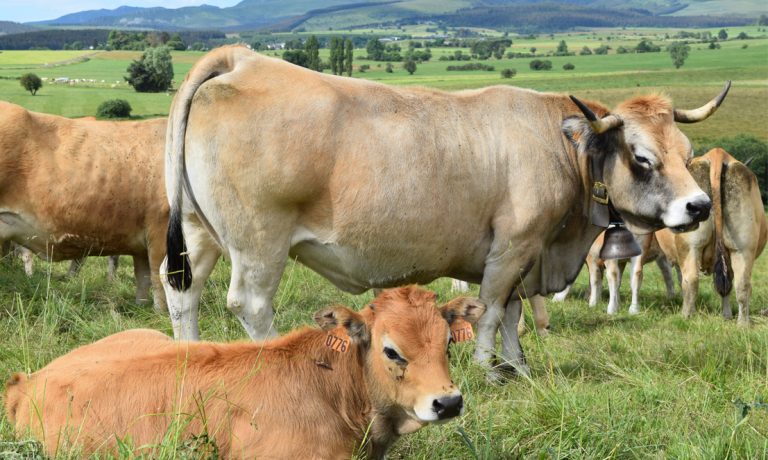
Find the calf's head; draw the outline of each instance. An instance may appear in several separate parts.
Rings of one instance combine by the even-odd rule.
[[[720,95],[705,105],[695,110],[674,109],[666,97],[656,95],[636,97],[623,102],[611,113],[596,115],[591,108],[571,95],[573,101],[583,113],[585,117],[568,117],[563,122],[563,131],[582,155],[588,155],[596,168],[601,170],[611,203],[634,233],[646,233],[666,226],[677,232],[692,230],[710,215],[711,200],[698,186],[686,168],[694,153],[690,141],[678,128],[675,122],[690,123],[702,121],[712,114],[722,102],[731,86],[729,81]]]
[[[460,391],[450,378],[447,353],[451,338],[451,325],[475,323],[486,309],[479,299],[458,298],[438,308],[434,293],[414,286],[385,290],[367,307],[358,313],[343,307],[331,307],[315,314],[315,321],[326,331],[344,327],[351,339],[365,350],[365,374],[373,406],[377,412],[397,418],[398,435],[415,430],[427,423],[446,420],[463,413],[463,399]]]

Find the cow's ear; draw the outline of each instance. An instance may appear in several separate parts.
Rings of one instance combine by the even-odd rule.
[[[440,307],[441,313],[450,326],[456,320],[462,319],[472,324],[476,323],[486,310],[486,304],[477,298],[465,297],[459,297]]]
[[[564,119],[562,123],[562,132],[575,147],[581,151],[580,146],[586,146],[588,137],[593,134],[591,127],[585,118],[576,116],[572,116]]]
[[[369,343],[370,335],[368,327],[362,315],[344,306],[332,306],[317,312],[314,316],[315,322],[325,331],[330,331],[340,327],[344,329],[354,343],[365,344]]]

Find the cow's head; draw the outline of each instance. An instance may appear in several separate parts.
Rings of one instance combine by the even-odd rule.
[[[477,299],[458,298],[438,308],[434,293],[415,286],[384,290],[368,307],[357,313],[344,307],[332,307],[317,313],[314,320],[325,330],[331,330],[341,325],[345,327],[352,341],[365,347],[366,376],[373,405],[377,412],[396,419],[396,429],[399,435],[410,432],[428,423],[446,420],[463,413],[463,399],[460,391],[450,378],[447,353],[451,337],[449,325],[462,320],[474,324],[485,311],[485,305]]]
[[[585,117],[568,117],[563,122],[563,131],[580,153],[596,159],[595,166],[601,169],[611,203],[634,233],[646,233],[666,226],[677,232],[691,230],[710,215],[711,200],[698,186],[686,168],[694,153],[690,141],[678,128],[675,122],[691,123],[704,120],[714,112],[724,99],[730,87],[729,81],[720,95],[702,107],[694,110],[676,110],[666,97],[656,95],[637,97],[623,102],[611,113],[598,117],[588,106],[572,96],[573,100]]]

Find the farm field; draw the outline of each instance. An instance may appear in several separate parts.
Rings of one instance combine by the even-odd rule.
[[[514,378],[505,382],[488,382],[482,368],[472,362],[472,344],[455,344],[451,353],[452,375],[464,394],[467,412],[457,420],[424,429],[397,442],[389,459],[604,459],[767,459],[768,447],[768,255],[758,260],[753,274],[752,327],[746,331],[721,318],[719,301],[709,278],[702,278],[696,316],[687,322],[680,317],[681,295],[667,300],[658,268],[648,265],[641,295],[642,314],[628,315],[629,282],[625,274],[620,315],[606,316],[607,292],[597,308],[587,307],[588,279],[583,269],[568,300],[562,303],[548,302],[552,332],[545,338],[529,332],[522,339],[532,378]],[[529,70],[527,58],[479,61],[495,67],[494,71],[447,72],[445,66],[477,61],[438,61],[439,56],[452,54],[457,48],[433,48],[433,61],[420,65],[412,77],[394,62],[394,73],[385,72],[385,63],[356,59],[354,76],[399,85],[419,85],[455,90],[503,83],[545,91],[561,91],[612,105],[630,96],[655,91],[666,91],[678,106],[689,108],[703,104],[718,93],[728,78],[734,86],[718,113],[703,123],[679,126],[694,142],[744,133],[768,140],[768,37],[723,42],[719,51],[695,43],[683,68],[675,70],[667,53],[548,57],[554,68],[546,73]],[[28,279],[17,259],[0,260],[0,381],[16,371],[33,371],[73,348],[129,328],[150,327],[171,334],[170,321],[147,306],[134,306],[134,284],[130,258],[123,257],[116,283],[107,283],[105,258],[91,258],[77,277],[66,278],[67,264],[35,261],[36,274]],[[135,118],[166,116],[173,95],[136,93],[121,80],[127,66],[140,52],[4,51],[0,54],[0,98],[34,110],[74,117],[95,115],[97,105],[105,99],[121,98],[130,101]],[[335,302],[362,309],[372,298],[370,292],[356,297],[342,292],[305,267],[290,261],[275,299],[276,327],[281,333],[310,322],[314,312]],[[225,308],[230,265],[220,260],[204,293],[199,315],[203,340],[231,341],[247,339],[238,321]],[[512,52],[525,52],[534,45],[541,54],[565,39],[571,51],[600,46],[600,37],[623,35],[610,41],[613,48],[647,37],[662,45],[664,35],[675,31],[640,29],[563,34],[529,40],[513,37]],[[0,414],[0,459],[43,458],[36,443],[15,438],[5,416]],[[46,84],[36,97],[24,92],[15,78],[30,70],[49,79],[61,77],[96,80],[74,85]],[[199,458],[187,443],[167,443],[150,453],[124,454],[120,458]],[[174,69],[178,83],[203,52],[175,52]],[[430,284],[442,302],[453,297],[448,279]],[[742,29],[753,37],[761,34],[753,28],[728,28],[733,37]],[[517,76],[502,80],[500,70],[515,67]],[[573,72],[561,69],[566,61],[575,64]],[[47,63],[70,62],[62,66],[40,67]],[[526,307],[527,325],[532,328],[531,312]],[[363,63],[372,66],[365,73],[358,72]],[[87,54],[88,61],[74,62]]]

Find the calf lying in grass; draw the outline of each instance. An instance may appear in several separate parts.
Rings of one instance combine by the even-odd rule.
[[[370,305],[358,313],[340,305],[317,312],[314,319],[322,329],[305,328],[263,343],[237,343],[175,342],[163,334],[152,330],[133,330],[119,333],[68,353],[29,377],[17,373],[9,380],[5,401],[7,416],[21,436],[27,432],[42,442],[50,455],[72,452],[84,455],[95,452],[117,453],[119,444],[132,445],[136,452],[154,456],[167,441],[205,437],[213,441],[220,456],[228,458],[348,458],[360,449],[372,458],[382,458],[395,439],[430,423],[455,417],[463,411],[462,395],[450,379],[446,354],[452,333],[458,335],[483,314],[485,306],[475,299],[459,298],[437,308],[434,293],[412,286],[383,291]]]

